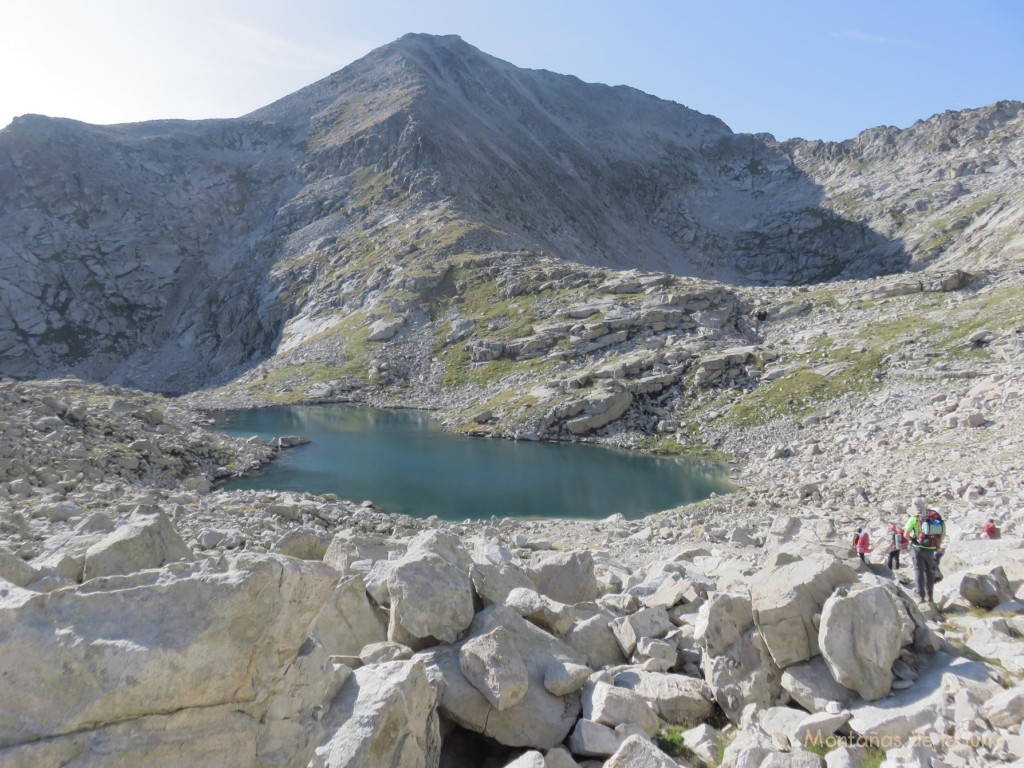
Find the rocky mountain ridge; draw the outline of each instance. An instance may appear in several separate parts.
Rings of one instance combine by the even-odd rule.
[[[607,269],[638,268],[743,283],[806,283],[915,269],[945,254],[945,268],[979,267],[1019,247],[1019,105],[1009,103],[953,118],[935,118],[898,134],[902,144],[930,146],[932,132],[942,134],[938,156],[901,154],[891,174],[883,147],[898,143],[892,131],[866,131],[853,146],[773,142],[770,137],[734,135],[720,121],[626,88],[587,85],[569,77],[517,69],[454,38],[411,35],[292,96],[237,120],[98,127],[37,117],[19,118],[0,138],[0,237],[5,247],[0,347],[4,373],[21,376],[67,373],[176,393],[228,380],[259,362],[273,369],[293,352],[335,330],[353,348],[329,364],[354,372],[364,388],[373,384],[364,336],[381,319],[405,317],[441,286],[458,258],[505,258],[525,250],[567,262]],[[923,177],[936,177],[925,197],[915,190]],[[435,332],[416,319],[417,332]]]

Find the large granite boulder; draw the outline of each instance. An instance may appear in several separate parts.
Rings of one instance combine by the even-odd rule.
[[[661,638],[674,628],[665,608],[659,606],[651,608],[646,608],[621,618],[613,619],[610,624],[612,630],[625,656],[631,656],[636,649],[638,642],[643,638]]]
[[[459,653],[460,669],[468,681],[487,698],[488,702],[499,711],[519,703],[526,694],[529,681],[527,668],[520,657],[511,632],[500,626],[485,634],[470,638],[463,644]]]
[[[856,692],[836,682],[824,658],[820,654],[807,661],[789,666],[783,672],[780,685],[797,703],[809,712],[823,712],[833,702],[843,707],[860,700]]]
[[[1002,566],[997,566],[983,571],[975,570],[957,575],[960,581],[959,588],[959,594],[974,607],[991,609],[1014,598],[1014,591]]]
[[[403,554],[405,547],[386,537],[360,534],[350,530],[343,530],[333,537],[323,557],[323,562],[344,574],[349,572],[353,563],[364,561],[387,561],[392,553]]]
[[[545,630],[559,637],[563,637],[572,625],[575,618],[575,611],[573,607],[555,601],[531,589],[515,588],[506,596],[506,605],[528,620]]]
[[[612,617],[604,613],[600,613],[581,619],[577,619],[564,637],[565,642],[577,652],[585,657],[588,665],[593,669],[600,669],[625,663],[626,659],[611,626]]]
[[[730,720],[739,723],[744,708],[751,703],[759,707],[772,706],[781,690],[781,671],[775,663],[754,622],[749,598],[742,594],[718,592],[710,594],[707,601],[701,606],[695,628],[694,639],[703,652],[701,669],[714,694],[716,700]]]
[[[454,642],[469,627],[474,615],[473,591],[469,576],[471,561],[468,554],[453,535],[436,531],[426,531],[410,541],[408,550],[387,575],[387,586],[390,603],[390,620],[387,639],[418,649],[439,642]]]
[[[586,660],[561,641],[522,618],[509,607],[497,605],[483,610],[475,617],[465,640],[457,644],[443,646],[418,653],[430,674],[442,682],[440,712],[465,729],[488,736],[507,746],[550,749],[564,740],[581,712],[580,693],[576,692],[563,696],[555,696],[544,685],[548,669],[554,664],[584,664]],[[499,711],[467,678],[461,668],[460,653],[463,646],[474,639],[485,635],[501,627],[510,633],[513,647],[527,669],[527,686],[525,696],[515,704]]]
[[[17,556],[4,548],[0,546],[0,579],[20,587],[25,587],[40,577],[40,572]]]
[[[914,642],[914,624],[893,588],[879,583],[840,588],[826,602],[822,612],[819,639],[822,654],[835,680],[844,686],[856,691],[864,700],[874,701],[889,693],[893,680],[892,667],[903,647]]]
[[[593,556],[588,550],[568,552],[540,552],[533,555],[529,570],[538,592],[558,602],[571,605],[594,600],[601,592],[595,573]]]
[[[927,657],[927,664],[912,687],[905,690],[894,691],[892,695],[879,700],[854,703],[849,709],[854,714],[848,725],[851,730],[865,739],[878,743],[906,743],[914,733],[931,727],[949,711],[951,697],[959,690],[971,690],[980,701],[991,700],[1002,691],[999,685],[989,680],[985,664],[962,658],[954,658],[940,652]]]
[[[134,573],[141,570],[160,567],[170,562],[193,560],[193,554],[164,513],[156,508],[138,507],[127,522],[90,547],[85,554],[83,578],[87,580],[99,577]]]
[[[331,655],[357,656],[365,646],[385,641],[387,633],[382,611],[373,607],[368,599],[362,577],[356,575],[343,578],[331,593],[317,617],[312,633]]]
[[[648,736],[652,736],[660,726],[658,715],[646,699],[637,692],[601,681],[598,681],[584,690],[582,705],[583,718],[614,728],[624,725],[635,725],[645,732]]]
[[[751,601],[754,620],[777,665],[781,668],[809,659],[818,654],[818,629],[813,621],[838,585],[856,582],[857,576],[851,568],[838,560],[827,558],[810,558],[793,563],[769,569],[752,582],[750,587]]]
[[[310,627],[335,585],[337,572],[320,564],[278,556],[241,556],[224,571],[209,561],[90,581],[80,587],[43,594],[7,589],[0,606],[0,764],[110,766],[157,764],[161,754],[167,765],[303,765],[317,741],[315,715],[340,682],[319,645],[306,640]],[[286,719],[298,727],[294,732],[273,727]]]
[[[701,723],[711,715],[714,709],[711,690],[703,681],[682,675],[662,673],[631,669],[616,674],[613,679],[615,686],[629,689],[640,695],[659,716],[662,720],[672,724],[692,726]]]
[[[1024,723],[1024,685],[1018,685],[1013,688],[1005,690],[986,700],[983,705],[983,715],[993,727],[1006,728]]]
[[[473,563],[470,574],[473,587],[485,607],[497,604],[504,604],[512,591],[520,588],[524,589],[535,590],[535,585],[531,577],[521,568],[515,564],[502,562],[498,564],[486,563]]]
[[[664,753],[650,741],[638,735],[633,735],[624,740],[617,751],[604,763],[603,768],[678,768],[679,763]]]
[[[422,663],[413,660],[387,662],[357,669],[331,703],[330,710],[322,723],[327,735],[315,751],[315,757],[309,763],[309,768],[378,768],[382,766],[408,766],[412,768],[437,768],[440,759],[441,739],[437,708],[440,692],[428,676]]]
[[[586,758],[607,758],[619,749],[622,739],[612,727],[586,719],[582,717],[576,724],[567,741],[569,749],[573,755]]]

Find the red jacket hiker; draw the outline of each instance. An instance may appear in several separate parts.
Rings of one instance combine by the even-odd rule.
[[[862,562],[866,562],[865,555],[871,551],[869,545],[869,536],[866,530],[858,528],[853,541],[852,547],[856,551]]]
[[[869,544],[869,533],[864,529],[859,535],[856,541],[855,549],[858,554],[865,554],[871,551]]]

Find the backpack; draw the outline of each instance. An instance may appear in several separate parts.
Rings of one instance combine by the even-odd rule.
[[[944,521],[938,512],[934,510],[927,510],[924,516],[919,516],[918,520],[919,524],[919,546],[930,548],[937,548],[944,533]]]

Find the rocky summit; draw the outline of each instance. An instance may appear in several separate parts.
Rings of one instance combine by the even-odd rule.
[[[840,144],[735,134],[719,120],[633,90],[513,67],[453,37],[409,35],[296,93],[240,119],[101,126],[27,115],[0,132],[0,716],[0,766],[539,768],[655,766],[983,766],[1024,763],[1024,463],[1024,107],[1016,101],[933,116],[904,129],[876,127]],[[482,437],[593,442],[723,463],[736,491],[632,521],[606,508],[593,521],[486,519],[456,523],[408,517],[326,494],[217,490],[217,481],[258,470],[304,437],[239,440],[212,430],[211,410],[326,401],[433,409],[448,429]],[[947,521],[940,580],[927,602],[917,595],[908,551],[888,568],[891,531],[930,505]],[[855,529],[870,534],[863,561],[850,548]]]

